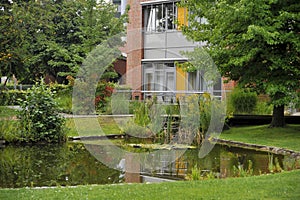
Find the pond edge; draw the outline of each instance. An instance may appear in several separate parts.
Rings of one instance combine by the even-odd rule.
[[[271,146],[262,145],[247,143],[237,141],[221,139],[217,138],[213,138],[212,137],[211,142],[215,142],[218,144],[230,146],[234,147],[238,147],[243,148],[266,152],[282,155],[288,155],[292,157],[298,159],[296,160],[300,159],[300,152],[284,148]]]

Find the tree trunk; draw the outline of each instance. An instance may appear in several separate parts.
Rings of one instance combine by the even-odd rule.
[[[281,106],[274,106],[273,109],[272,121],[270,125],[270,127],[283,127],[285,126],[284,111],[284,105],[279,105]]]

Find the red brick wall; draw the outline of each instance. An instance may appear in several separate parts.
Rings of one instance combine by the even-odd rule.
[[[115,70],[118,74],[123,75],[126,73],[126,59],[117,59],[113,64]]]
[[[141,2],[150,1],[148,0],[129,0],[126,2],[130,5],[129,16],[129,22],[127,26],[127,43],[125,49],[127,55],[126,78],[126,85],[131,86],[132,89],[137,90],[141,90],[142,82],[142,71],[141,60],[143,57],[143,50],[142,19],[143,21],[142,13],[142,9]],[[141,92],[137,92],[133,94],[133,97],[137,97],[141,98]]]
[[[127,26],[127,38],[126,51],[127,55],[126,78],[126,85],[131,86],[132,89],[137,90],[141,90],[142,80],[142,75],[141,60],[143,55],[142,34],[142,7],[140,4],[140,0],[129,0],[126,2],[130,5],[129,16],[129,22]],[[138,93],[132,96],[142,96]]]
[[[223,89],[227,91],[229,91],[233,89],[237,84],[235,81],[229,81],[228,83],[224,83],[223,85]],[[223,78],[221,79],[224,81],[227,79]]]

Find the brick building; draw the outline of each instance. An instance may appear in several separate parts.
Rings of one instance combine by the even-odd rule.
[[[203,44],[190,41],[183,35],[180,29],[180,24],[188,24],[187,15],[188,17],[188,9],[177,6],[178,0],[121,0],[121,8],[126,4],[130,5],[129,16],[129,22],[127,25],[127,44],[124,50],[127,56],[126,71],[126,85],[130,86],[133,90],[133,97],[136,99],[143,99],[155,95],[163,100],[167,100],[174,99],[178,96],[187,93],[199,93],[207,91],[212,92],[218,96],[222,96],[221,89],[223,86],[221,79],[212,87],[205,82],[201,71],[191,72],[185,72],[177,66],[177,63],[185,62],[189,60],[180,53],[183,51],[192,51],[195,47],[203,45]]]

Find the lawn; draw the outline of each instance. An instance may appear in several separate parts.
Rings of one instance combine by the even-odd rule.
[[[6,118],[13,117],[17,115],[17,110],[4,106],[0,106],[0,118]]]
[[[285,148],[296,151],[300,151],[300,125],[288,125],[284,128],[268,128],[268,125],[264,125],[260,126],[253,126],[237,127],[233,127],[228,130],[224,131],[220,136],[221,139],[231,140],[243,142],[271,146],[280,147]]]
[[[99,116],[96,121],[94,118],[76,118],[76,125],[77,123],[81,127],[80,131],[80,135],[86,135],[88,136],[99,135],[99,128],[101,128],[105,134],[120,134],[121,130],[122,124],[124,124],[126,120],[122,120],[121,118],[113,117],[109,117]],[[3,120],[12,119],[16,119],[17,114],[18,114],[16,109],[10,108],[6,106],[0,106],[0,121]],[[66,121],[67,132],[67,136],[78,136],[78,132],[75,126],[73,118],[67,118]],[[14,122],[9,121],[5,121],[7,125]]]
[[[96,118],[78,118],[74,119],[72,118],[68,118],[66,122],[66,125],[69,130],[67,134],[67,136],[79,136],[77,135],[84,136],[88,136],[103,135],[104,132],[105,135],[114,134],[120,134],[122,125],[123,124],[125,123],[126,119],[115,118],[113,117],[100,116]],[[101,129],[103,132],[100,131]],[[76,127],[75,125],[76,122]]]
[[[19,189],[0,189],[0,199],[20,199],[24,200],[43,199],[119,199],[149,199],[153,200],[172,199],[240,199],[270,199],[274,200],[279,199],[300,199],[300,172],[298,169],[297,171],[285,172],[278,174],[266,175],[242,178],[215,179],[199,181],[183,181],[163,183],[147,184],[131,184],[109,185],[90,185],[74,187],[61,187],[42,189],[25,188]]]

